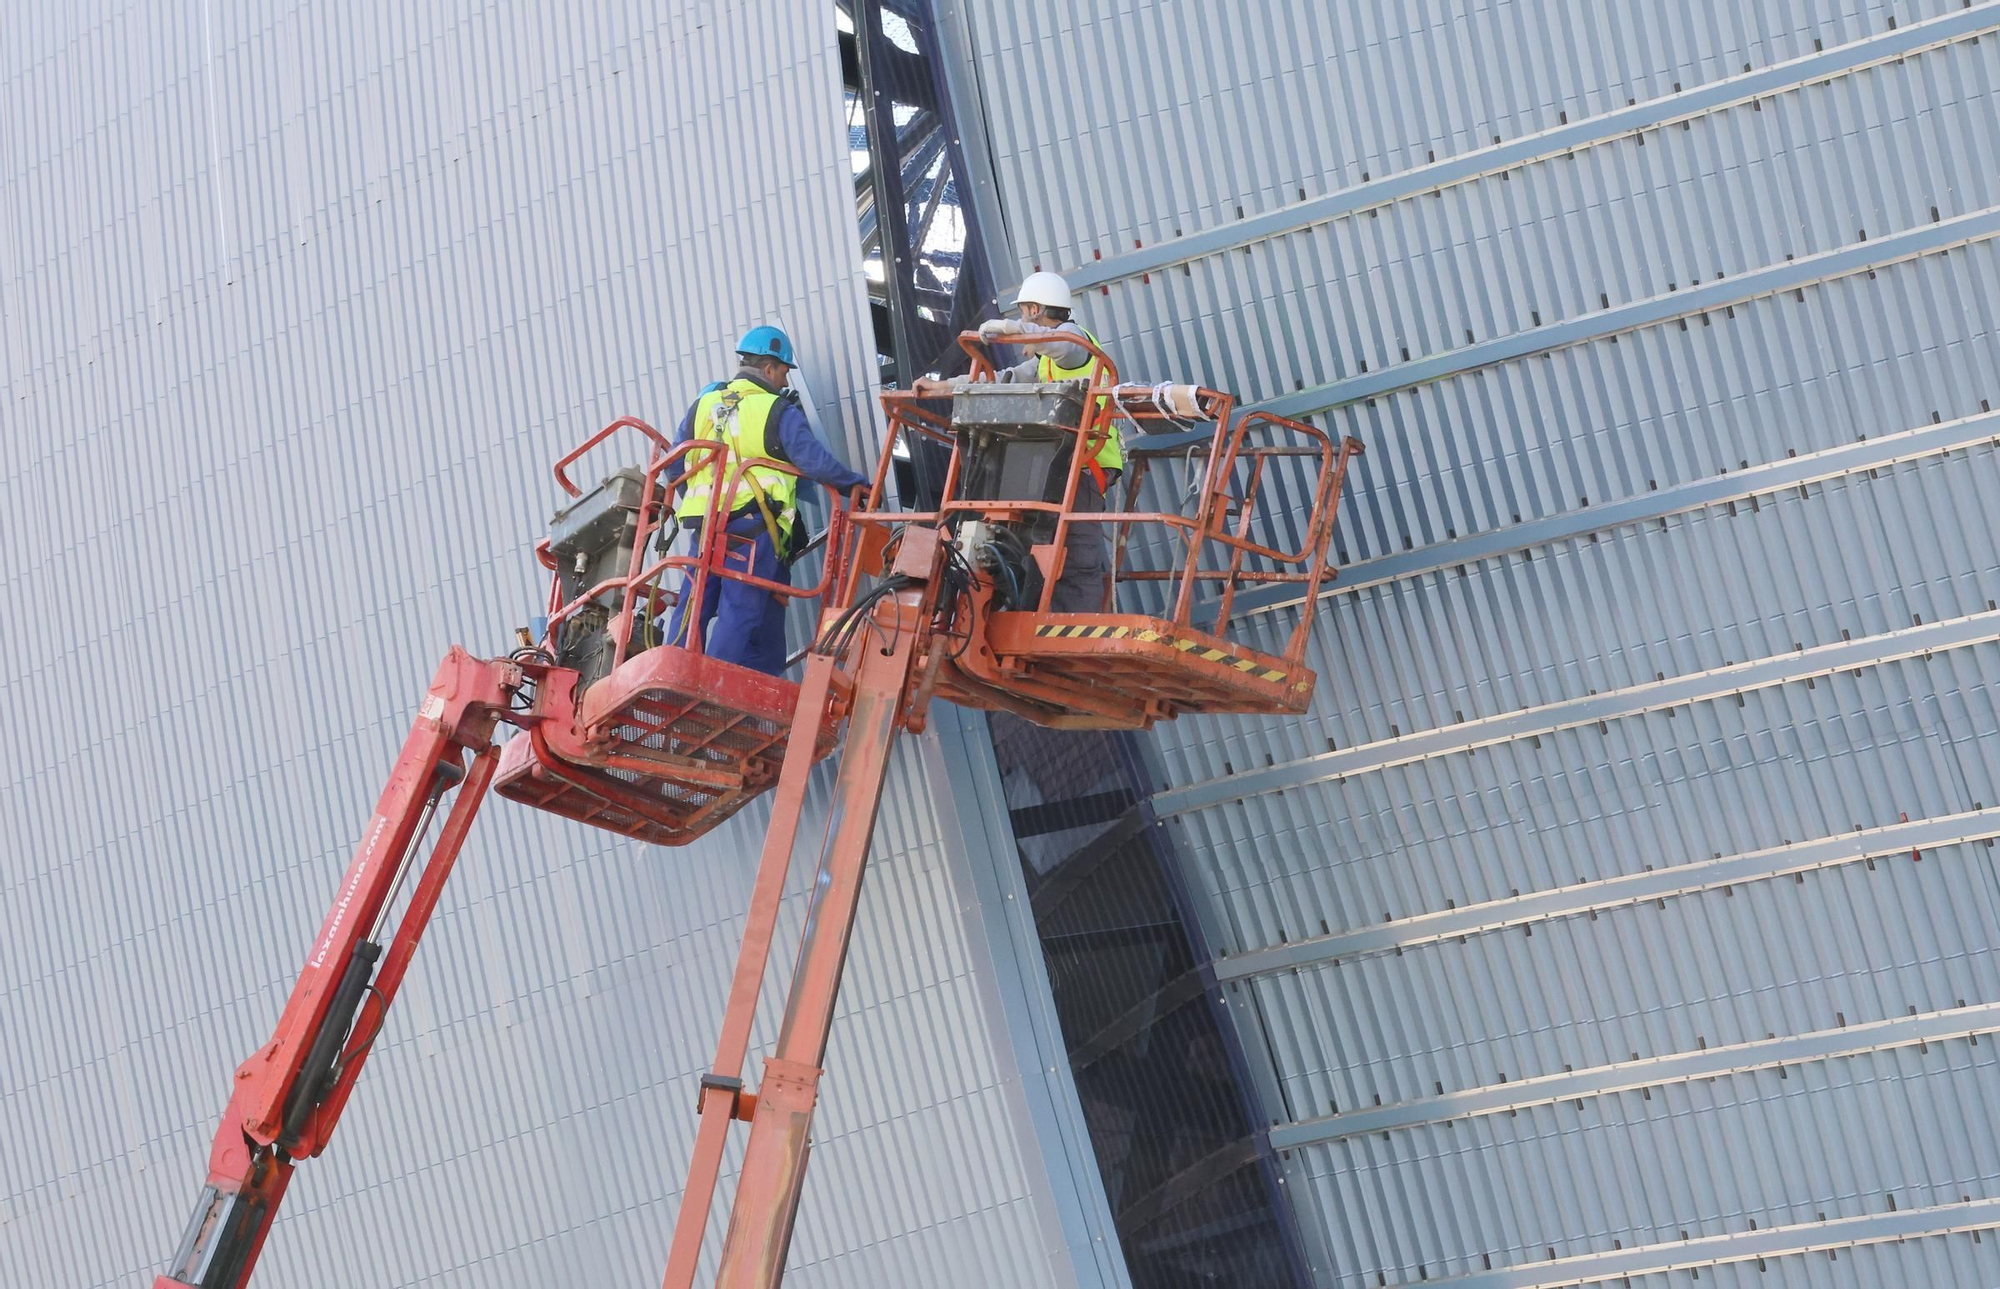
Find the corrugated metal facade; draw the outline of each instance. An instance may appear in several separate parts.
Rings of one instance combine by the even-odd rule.
[[[1263,1106],[1323,1285],[1777,1284],[1973,1284],[1999,1277],[2000,1153],[1994,1150],[2000,930],[2000,711],[2000,544],[1996,539],[2000,252],[2000,5],[1794,0],[1584,6],[1535,0],[1357,6],[1088,1],[1056,10],[954,3],[956,85],[983,113],[1006,243],[999,280],[1049,266],[1092,288],[1082,316],[1138,378],[1200,379],[1365,440],[1341,523],[1342,588],[1318,605],[1316,708],[1299,723],[1189,718],[1154,736],[1169,817],[1246,1049],[1271,1054]],[[1239,630],[1270,649],[1300,610],[1271,604]]]
[[[7,549],[0,871],[0,1262],[19,1285],[131,1285],[163,1264],[193,1203],[232,1067],[267,1035],[436,660],[451,641],[497,650],[544,595],[528,551],[556,498],[544,464],[589,429],[627,411],[670,423],[746,322],[776,312],[792,324],[830,432],[851,461],[873,456],[872,365],[831,5],[740,4],[542,6],[121,4],[17,6],[0,26],[0,544]],[[330,1155],[301,1170],[258,1277],[263,1285],[648,1285],[659,1275],[765,811],[756,807],[688,851],[646,850],[500,803],[484,815]],[[1005,940],[1011,866],[985,864],[972,782],[949,819],[931,804],[932,786],[970,772],[949,725],[899,755],[843,995],[791,1279],[804,1285],[1117,1283],[1114,1257],[1088,1233],[1090,1166],[1047,1154],[1075,1111],[1065,1069],[1045,1071],[1022,1035],[1048,1003]]]

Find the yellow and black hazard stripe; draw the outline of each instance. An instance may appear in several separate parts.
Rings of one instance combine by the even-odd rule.
[[[1191,639],[1175,637],[1146,628],[1104,625],[1074,625],[1043,623],[1035,629],[1036,638],[1111,639],[1130,638],[1149,643],[1165,643],[1184,653],[1191,653],[1205,661],[1218,663],[1269,682],[1282,682],[1288,677],[1285,671],[1265,666],[1261,661],[1238,656]]]

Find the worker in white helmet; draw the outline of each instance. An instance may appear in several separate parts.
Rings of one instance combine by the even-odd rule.
[[[1085,523],[1069,527],[1063,571],[1050,600],[1053,613],[1095,613],[1111,611],[1111,573],[1108,535],[1103,524]],[[1041,270],[1028,275],[1014,295],[1017,317],[987,320],[978,330],[985,340],[1028,332],[1054,331],[1074,333],[1101,349],[1096,337],[1072,319],[1073,295],[1063,276]],[[997,382],[1045,382],[1094,377],[1100,360],[1082,345],[1054,342],[1029,347],[1029,358],[995,372]],[[1105,498],[1122,475],[1123,453],[1117,423],[1108,424],[1108,435],[1079,480],[1074,510],[1100,514],[1106,507]],[[924,397],[948,397],[966,378],[923,378],[912,383],[913,392]]]

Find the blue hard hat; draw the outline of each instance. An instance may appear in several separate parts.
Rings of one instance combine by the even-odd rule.
[[[738,356],[777,360],[789,368],[797,366],[793,344],[789,337],[779,328],[768,325],[758,325],[745,332],[736,346]]]

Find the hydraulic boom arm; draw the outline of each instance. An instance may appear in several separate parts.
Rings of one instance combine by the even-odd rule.
[[[233,1090],[212,1148],[206,1188],[167,1273],[156,1279],[154,1289],[238,1289],[247,1283],[297,1160],[319,1154],[330,1138],[493,775],[496,754],[491,735],[524,685],[523,667],[513,662],[476,659],[455,646],[441,664],[270,1040],[236,1071]],[[392,938],[384,945],[382,932],[399,886],[412,869],[421,873]],[[427,857],[419,857],[439,809],[447,814]]]
[[[751,1123],[715,1282],[717,1289],[774,1289],[780,1285],[809,1155],[809,1135],[830,1027],[892,747],[901,731],[918,720],[926,700],[916,663],[929,636],[939,549],[936,529],[906,532],[893,572],[903,581],[875,607],[843,658],[820,652],[810,656],[800,702],[801,728],[809,729],[808,708],[833,701],[830,682],[840,661],[852,667],[852,706],[830,809],[831,815],[778,1040],[755,1095],[745,1090],[741,1073],[811,767],[810,743],[794,737],[782,769],[713,1068],[701,1081],[697,1136],[672,1242],[663,1289],[693,1289],[709,1210],[721,1169],[728,1126],[735,1119]]]

